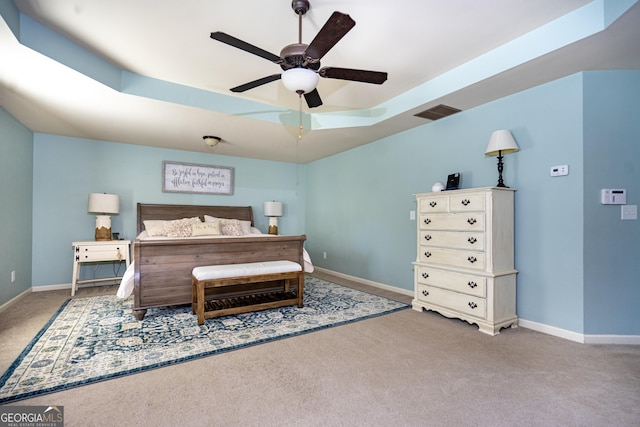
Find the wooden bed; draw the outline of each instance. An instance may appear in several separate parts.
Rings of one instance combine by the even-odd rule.
[[[244,263],[266,261],[287,260],[296,262],[303,266],[303,246],[306,236],[267,236],[254,237],[246,236],[218,238],[185,238],[166,240],[143,240],[136,238],[133,243],[134,279],[134,315],[139,321],[143,318],[148,308],[188,304],[192,303],[192,290],[191,273],[193,268],[199,266]],[[220,206],[147,204],[137,203],[137,231],[139,235],[144,229],[144,220],[171,220],[199,216],[202,221],[205,215],[216,217],[251,221],[253,226],[253,214],[251,206]],[[228,298],[282,291],[283,283],[268,282],[236,285],[221,293],[216,294],[216,298]]]

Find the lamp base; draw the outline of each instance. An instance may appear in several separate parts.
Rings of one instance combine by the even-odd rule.
[[[111,228],[100,227],[95,229],[95,240],[98,241],[112,241],[111,236],[112,236],[111,232]]]
[[[269,219],[268,234],[274,235],[278,235],[278,231],[277,218],[275,217],[270,217]]]
[[[106,215],[96,215],[95,241],[110,241],[112,236],[111,231],[111,221],[110,216]]]
[[[505,188],[509,188],[509,187],[505,185],[503,179],[503,175],[502,177],[504,167],[503,158],[501,150],[499,150],[498,161],[498,170],[499,176],[498,183],[496,187]]]

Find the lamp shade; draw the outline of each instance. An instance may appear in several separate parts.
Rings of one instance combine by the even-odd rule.
[[[119,204],[120,200],[119,195],[108,194],[102,193],[90,193],[88,203],[88,213],[101,214],[119,214]]]
[[[282,216],[283,212],[283,206],[282,202],[270,201],[266,201],[268,202],[264,202],[264,215],[268,217],[278,217]]]
[[[512,136],[511,132],[508,130],[497,130],[492,133],[490,140],[485,153],[486,156],[495,156],[501,153],[503,154],[507,154],[519,151],[519,148]]]
[[[281,79],[284,85],[287,89],[300,94],[311,92],[316,88],[319,78],[317,73],[311,70],[304,68],[293,68],[283,72],[281,75]]]

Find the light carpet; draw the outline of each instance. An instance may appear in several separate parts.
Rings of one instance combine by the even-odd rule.
[[[305,281],[304,308],[294,306],[206,320],[204,325],[198,326],[190,306],[150,309],[142,321],[137,321],[132,314],[133,298],[119,299],[114,295],[69,299],[43,328],[0,379],[0,403],[5,403],[186,361],[244,347],[332,327],[381,315],[408,308],[409,305],[346,287],[314,277],[307,277]]]

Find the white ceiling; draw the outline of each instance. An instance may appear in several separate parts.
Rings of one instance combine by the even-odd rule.
[[[304,130],[298,143],[299,98],[276,81],[240,94],[229,92],[229,88],[281,71],[278,65],[209,38],[211,31],[222,31],[278,55],[283,46],[297,42],[298,21],[287,0],[230,1],[226,0],[14,0],[20,12],[81,46],[78,56],[86,49],[124,71],[122,88],[112,88],[79,71],[72,58],[56,57],[55,37],[46,56],[24,45],[43,51],[41,47],[15,38],[4,22],[0,21],[0,57],[4,57],[0,71],[0,102],[3,107],[34,132],[281,161],[307,163],[429,122],[413,114],[442,103],[464,110],[575,72],[598,69],[640,69],[640,7],[635,0],[407,0],[398,3],[387,0],[311,0],[311,9],[303,18],[302,42],[309,43],[335,9],[351,16],[357,24],[322,60],[322,65],[386,71],[390,77],[382,86],[321,78],[317,87],[325,105],[311,110],[302,102]],[[224,141],[213,149],[203,144],[202,135],[218,135]],[[623,14],[608,27],[606,19]]]

